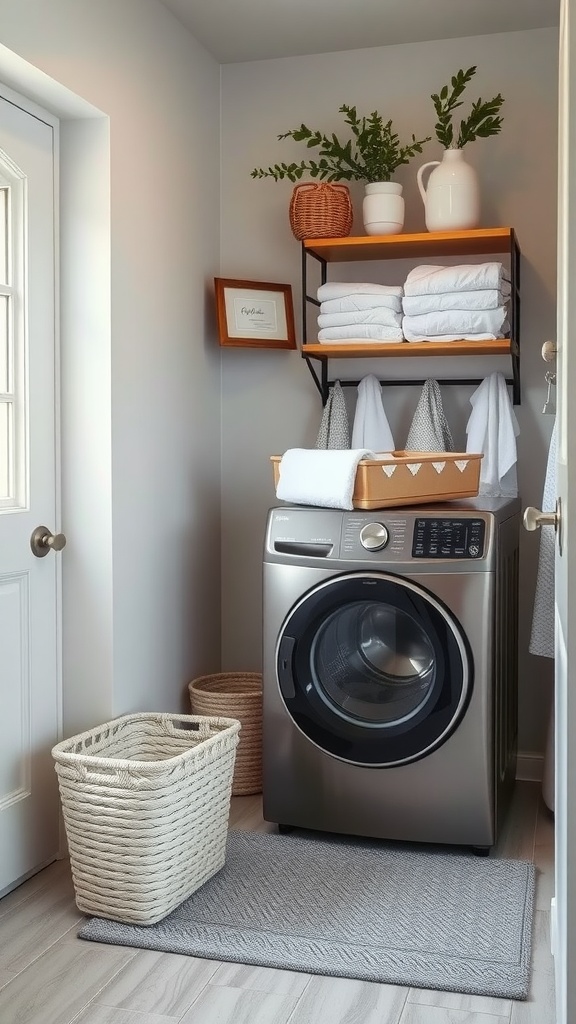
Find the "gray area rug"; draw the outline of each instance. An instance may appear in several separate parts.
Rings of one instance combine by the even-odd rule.
[[[127,925],[91,917],[78,932],[83,939],[234,962],[410,986],[525,1000],[528,992],[535,872],[528,862],[490,858],[363,840],[296,833],[288,836],[230,831],[225,867],[164,920],[150,927]]]

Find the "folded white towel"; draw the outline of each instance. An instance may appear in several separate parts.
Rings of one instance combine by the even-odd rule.
[[[468,291],[480,289],[501,289],[504,280],[509,280],[509,274],[500,262],[488,262],[476,265],[460,265],[452,267],[447,267],[432,265],[420,265],[409,272],[404,285],[404,295],[433,294],[457,291]]]
[[[424,384],[422,392],[415,411],[405,447],[410,451],[422,451],[426,452],[445,451],[452,451],[454,447],[452,435],[444,412],[440,387],[437,380],[427,379]]]
[[[554,644],[555,598],[555,562],[556,538],[553,526],[543,526],[540,531],[540,543],[537,576],[529,650],[531,654],[552,658],[555,656]],[[551,512],[555,510],[557,495],[556,466],[557,442],[557,429],[555,421],[550,441],[541,508],[545,512]]]
[[[340,382],[336,380],[329,392],[328,397],[323,413],[315,447],[319,449],[350,449],[350,431],[344,395]]]
[[[277,499],[301,504],[350,510],[354,507],[352,500],[357,466],[362,458],[375,458],[374,452],[366,449],[354,450],[324,450],[290,449],[283,456],[279,465],[279,479],[276,493]]]
[[[327,282],[318,288],[317,297],[320,302],[327,300],[342,298],[351,295],[385,295],[401,297],[403,293],[402,286],[394,286],[371,283],[345,282]]]
[[[320,307],[320,313],[332,313],[351,312],[371,309],[377,307],[384,307],[402,313],[402,298],[396,294],[377,293],[377,295],[369,294],[346,295],[341,297],[322,301]]]
[[[490,496],[517,497],[517,480],[516,469],[517,453],[516,438],[519,433],[519,427],[511,403],[505,379],[502,373],[494,372],[481,383],[471,397],[472,412],[467,423],[467,451],[484,454],[481,464],[479,493]]]
[[[458,291],[425,295],[404,296],[402,303],[404,314],[412,316],[447,310],[479,310],[494,309],[505,304],[510,293],[510,288],[503,283],[502,289],[485,289],[470,291]]]
[[[359,325],[325,328],[321,329],[318,334],[318,341],[323,342],[345,340],[351,342],[363,340],[386,342],[395,342],[404,340],[401,327],[383,326],[367,324],[357,324]]]
[[[495,309],[481,310],[452,310],[440,311],[414,316],[404,316],[402,323],[402,329],[406,340],[424,340],[433,336],[450,335],[461,338],[471,335],[483,335],[493,338],[501,337],[504,323],[506,319],[506,310],[503,305]]]
[[[471,341],[485,341],[496,340],[497,336],[492,333],[476,334],[472,333],[470,334],[436,335],[416,335],[409,337],[405,337],[405,340],[410,343],[415,342],[427,342],[431,343],[438,342]],[[505,322],[505,329],[502,336],[506,337],[509,332],[509,325]]]
[[[372,374],[368,374],[359,382],[357,403],[352,432],[352,448],[367,447],[374,451],[381,452],[392,452],[395,448],[394,439],[383,407],[382,398],[382,389],[378,378]]]
[[[402,323],[402,313],[382,307],[354,312],[332,313],[321,313],[318,317],[318,326],[322,329],[336,327],[343,327],[361,324],[375,324],[381,326],[396,327],[401,329]]]

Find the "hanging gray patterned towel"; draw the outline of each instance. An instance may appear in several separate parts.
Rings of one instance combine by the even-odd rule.
[[[416,408],[406,443],[406,450],[430,452],[435,451],[454,451],[454,444],[451,432],[444,413],[440,387],[437,381],[433,379],[427,379],[424,384],[422,392]]]
[[[343,390],[339,381],[335,381],[333,386],[330,390],[324,409],[315,448],[320,449],[350,449],[350,429]]]

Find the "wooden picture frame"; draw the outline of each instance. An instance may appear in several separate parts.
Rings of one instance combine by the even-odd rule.
[[[296,349],[296,344],[292,290],[290,285],[229,279],[215,278],[216,311],[220,345],[234,347],[252,347],[278,349]]]

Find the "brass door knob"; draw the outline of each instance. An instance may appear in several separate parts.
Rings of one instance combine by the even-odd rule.
[[[54,535],[46,526],[39,526],[33,532],[30,539],[30,546],[35,557],[44,557],[50,550],[59,551],[65,547],[66,543],[66,536],[62,533]]]

